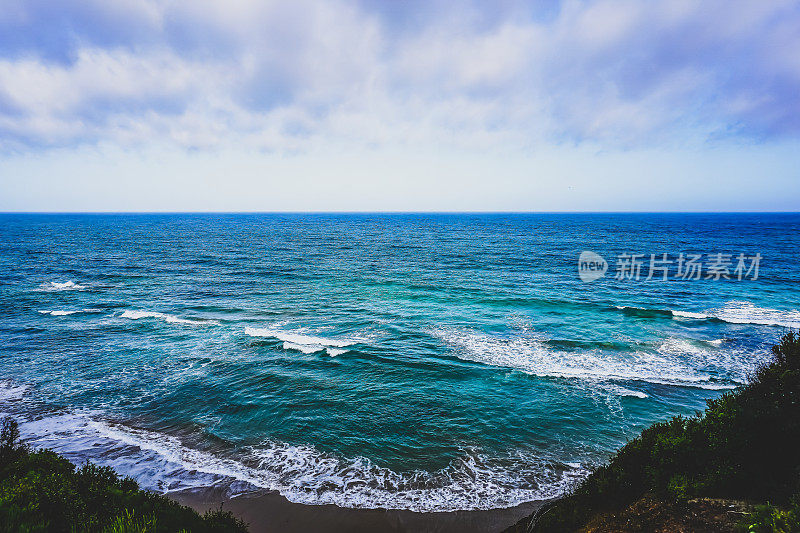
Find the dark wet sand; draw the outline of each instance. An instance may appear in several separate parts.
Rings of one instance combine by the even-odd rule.
[[[290,502],[278,494],[269,494],[226,499],[210,492],[193,492],[169,493],[170,497],[201,512],[221,507],[225,510],[229,510],[248,523],[252,533],[305,533],[319,531],[334,533],[429,532],[444,533],[468,533],[499,532],[532,513],[546,502],[529,502],[513,508],[484,511],[466,511],[423,513],[400,510],[368,509],[349,509],[328,505],[303,505]]]

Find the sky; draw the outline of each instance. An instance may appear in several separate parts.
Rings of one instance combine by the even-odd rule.
[[[800,2],[780,0],[550,0],[534,1],[254,0],[0,0],[0,211],[800,211]]]

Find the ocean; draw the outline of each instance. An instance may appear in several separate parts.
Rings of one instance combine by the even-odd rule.
[[[769,358],[770,346],[788,329],[800,327],[800,214],[325,214],[5,215],[0,215],[0,411],[19,420],[23,437],[30,446],[51,448],[80,464],[87,459],[133,477],[144,487],[163,492],[212,487],[231,495],[275,490],[295,503],[434,511],[501,508],[560,495],[651,423],[703,410],[705,402],[746,382],[750,373]],[[592,252],[607,264],[606,274],[587,282],[578,274],[581,252]]]

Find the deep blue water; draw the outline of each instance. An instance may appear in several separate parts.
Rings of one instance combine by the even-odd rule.
[[[295,502],[434,510],[502,507],[558,494],[650,423],[704,408],[705,401],[744,382],[785,329],[800,327],[799,214],[626,215],[0,215],[0,410],[20,418],[24,436],[32,445],[52,447],[79,462],[87,457],[135,476],[144,486],[164,491],[214,484],[232,494],[257,489],[277,490]],[[678,254],[732,254],[732,277],[738,253],[761,254],[758,279],[645,280],[651,252],[677,260]],[[584,249],[598,253],[610,263],[605,277],[587,284],[579,279],[577,259]],[[644,254],[641,280],[614,280],[615,260],[620,253]]]

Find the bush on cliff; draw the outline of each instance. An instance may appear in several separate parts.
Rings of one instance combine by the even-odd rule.
[[[762,510],[761,520],[794,520],[795,516],[779,510],[800,493],[800,336],[791,331],[773,348],[774,360],[756,371],[749,384],[709,402],[705,412],[689,418],[679,417],[652,426],[617,452],[610,462],[593,473],[570,495],[543,509],[521,526],[530,531],[572,531],[583,526],[595,515],[620,511],[647,493],[671,502],[679,503],[695,497],[728,498],[770,503],[779,507]]]
[[[15,420],[6,417],[0,428],[0,531],[30,532],[100,532],[153,533],[187,531],[199,533],[247,532],[245,525],[228,512],[210,511],[203,516],[161,495],[141,490],[132,478],[120,478],[109,467],[101,467],[88,463],[79,468],[50,450],[32,451],[19,443],[19,432]]]

